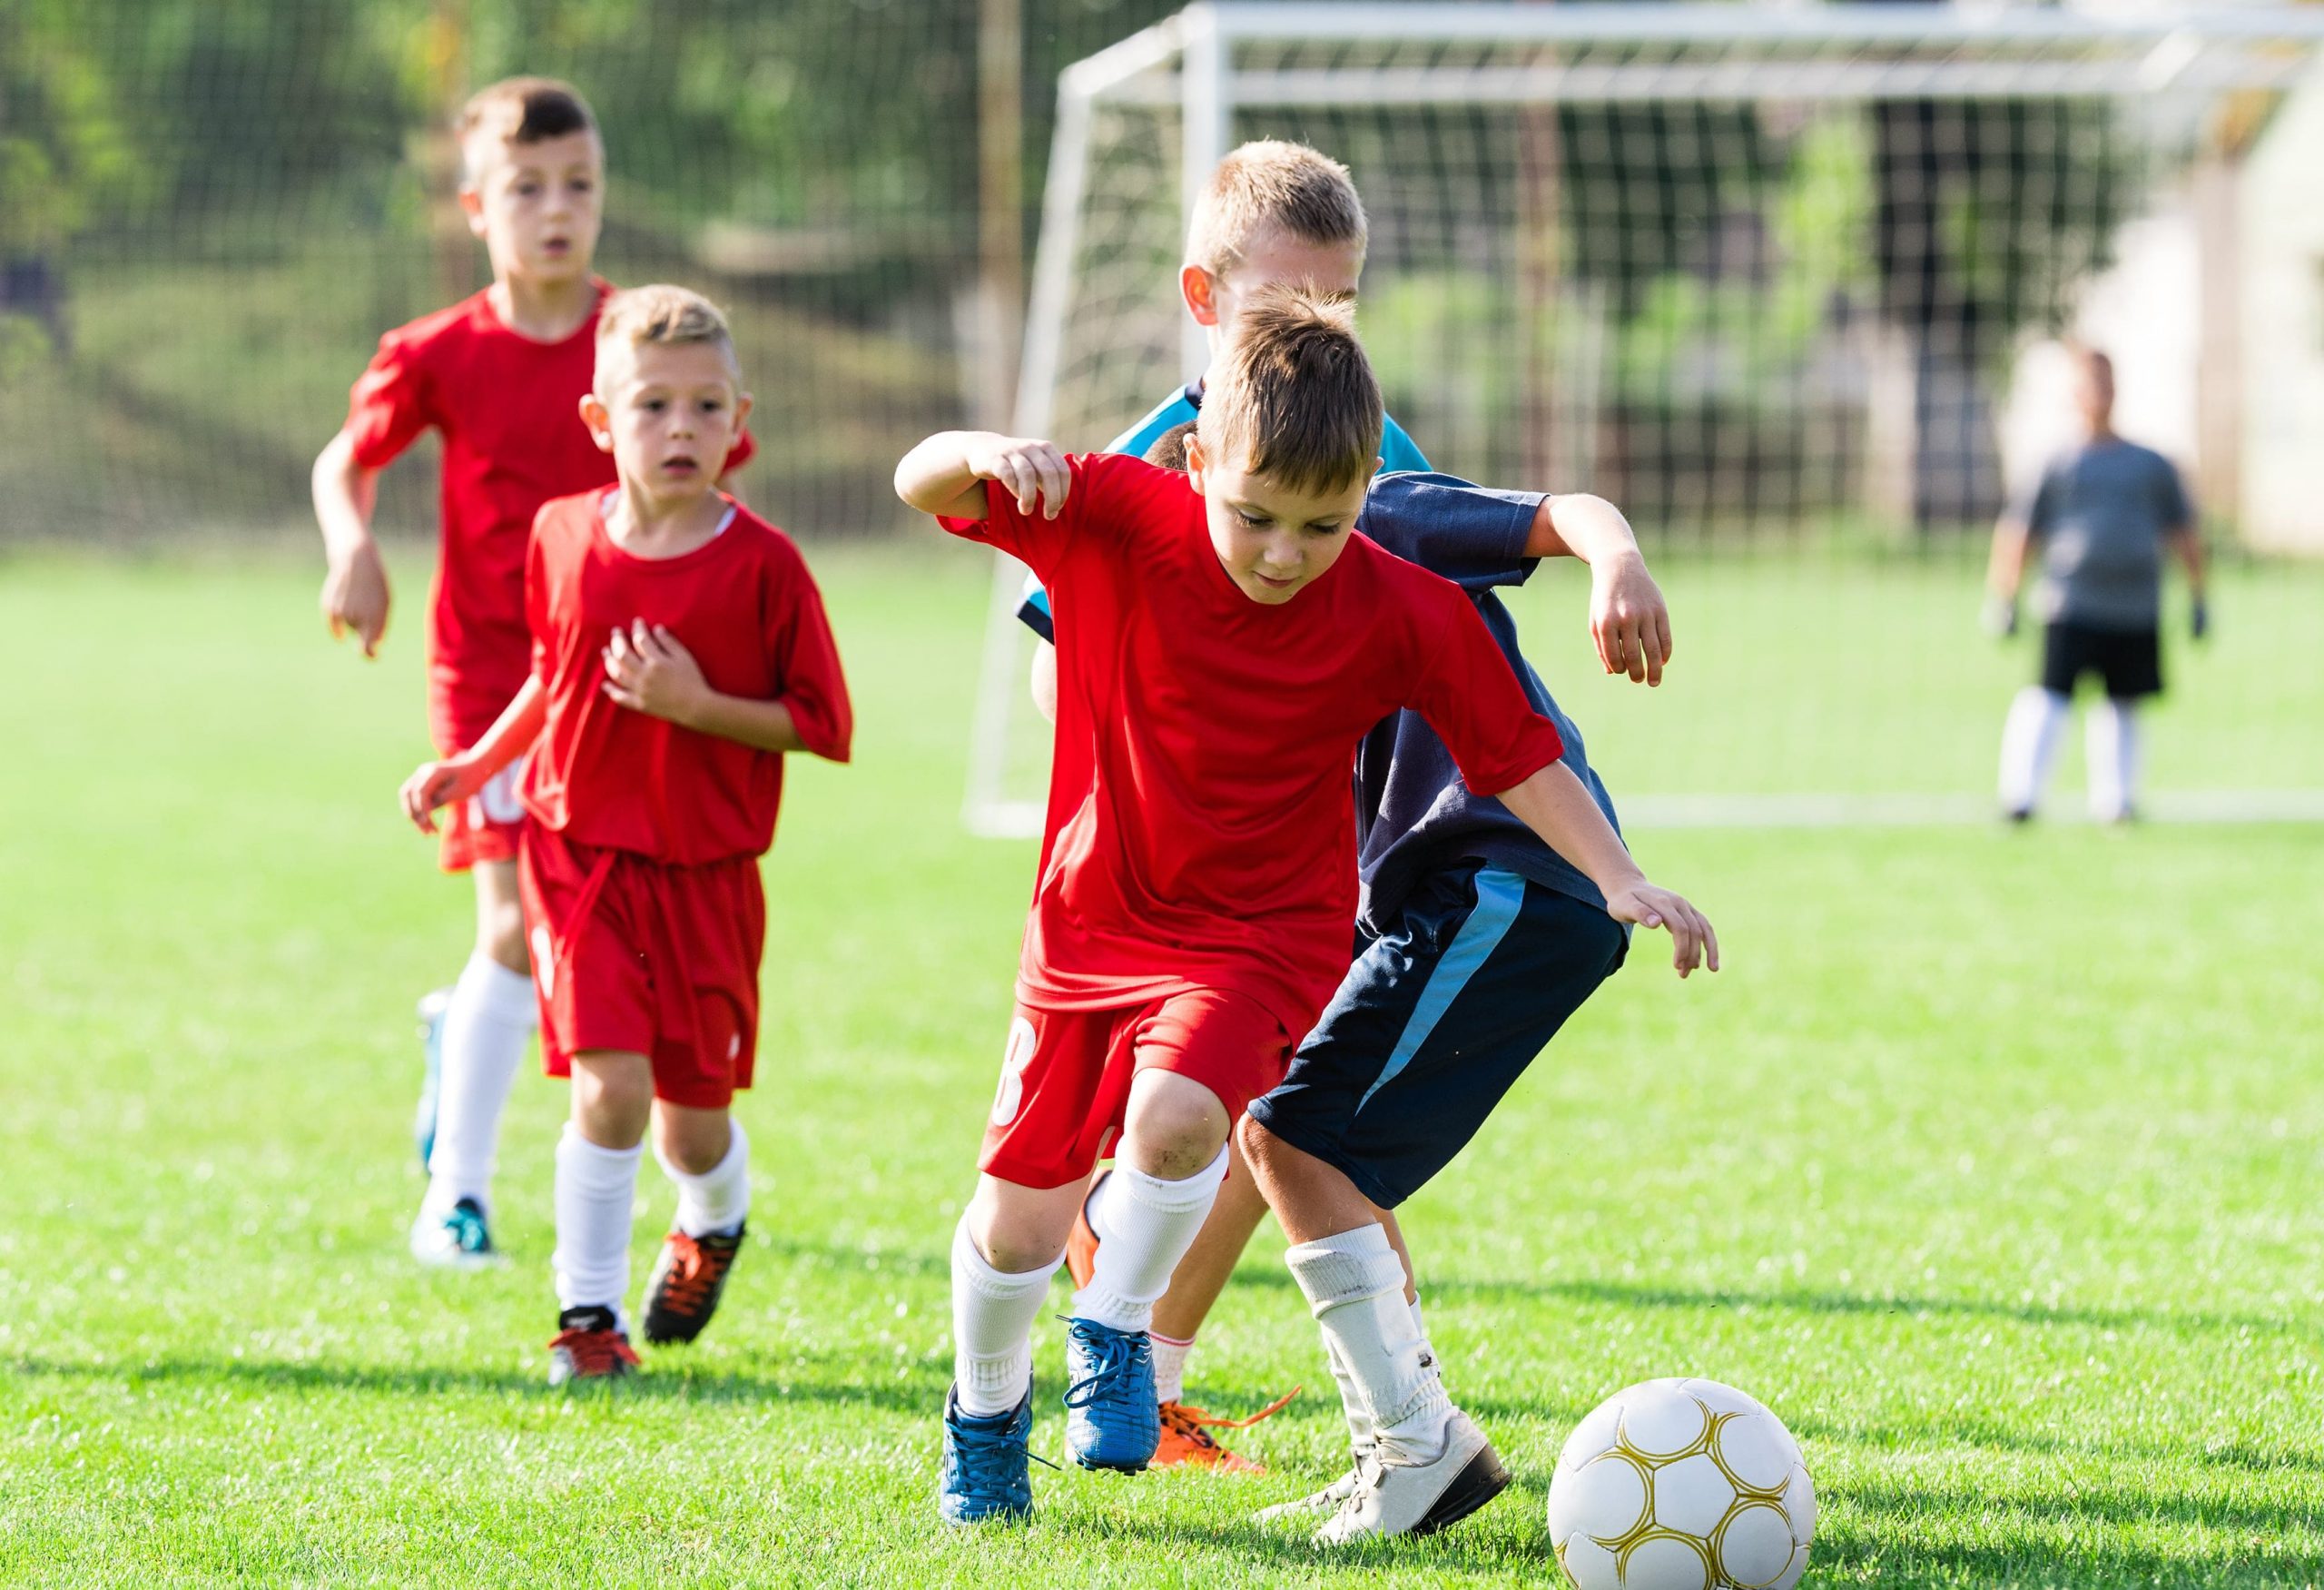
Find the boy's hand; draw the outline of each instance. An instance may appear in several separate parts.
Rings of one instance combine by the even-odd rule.
[[[1603,560],[1594,566],[1590,627],[1604,670],[1610,675],[1627,673],[1632,681],[1658,686],[1672,650],[1669,619],[1662,593],[1647,569],[1643,558],[1634,554]]]
[[[1983,614],[1983,625],[1988,634],[1998,639],[2012,638],[2017,634],[2019,627],[2019,607],[2015,600],[1999,596],[1988,597]]]
[[[2207,600],[2199,593],[2192,598],[2190,614],[2190,634],[2192,640],[2201,642],[2207,639],[2210,630],[2210,621]]]
[[[399,796],[405,814],[423,834],[434,834],[433,811],[476,796],[488,780],[474,762],[462,755],[421,765],[402,785]]]
[[[1041,439],[994,438],[969,450],[962,460],[977,479],[998,482],[1014,497],[1019,513],[1030,516],[1039,501],[1045,518],[1056,519],[1068,493],[1071,477],[1064,455],[1053,443]]]
[[[690,726],[713,694],[696,660],[668,628],[635,619],[626,630],[616,627],[602,654],[608,679],[602,686],[605,695],[621,706],[684,726]]]
[[[330,555],[319,602],[334,641],[351,631],[357,636],[366,658],[375,657],[387,624],[390,601],[389,584],[376,543],[367,540],[343,552]]]
[[[1674,939],[1673,964],[1682,980],[1699,965],[1714,973],[1720,967],[1716,934],[1707,918],[1682,896],[1643,881],[1608,896],[1608,912],[1619,922],[1634,923],[1649,928],[1666,928]]]

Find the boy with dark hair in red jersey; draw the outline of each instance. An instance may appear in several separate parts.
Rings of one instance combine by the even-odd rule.
[[[728,1106],[753,1073],[764,905],[757,860],[772,842],[788,751],[847,760],[852,718],[839,659],[816,587],[792,541],[713,488],[748,410],[725,322],[712,304],[682,288],[649,287],[611,298],[598,330],[595,390],[581,406],[588,430],[615,460],[618,486],[551,501],[537,517],[524,578],[533,671],[490,729],[467,752],[421,766],[402,787],[404,809],[425,832],[437,808],[466,800],[526,753],[521,872],[548,1072],[573,1079],[571,1116],[556,1154],[557,1334],[551,1345],[550,1383],[621,1376],[636,1366],[624,1318],[632,1206],[645,1128],[680,1198],[649,1291],[643,1327],[649,1342],[692,1341],[710,1318],[741,1243],[749,1200],[747,1143]]]
[[[1351,774],[1355,743],[1386,715],[1410,706],[1439,730],[1473,791],[1492,795],[1594,880],[1616,920],[1670,928],[1681,973],[1717,954],[1708,924],[1683,898],[1649,884],[1561,755],[1556,726],[1534,712],[1474,607],[1458,587],[1350,534],[1381,448],[1381,396],[1344,307],[1280,286],[1257,292],[1213,376],[1183,476],[1122,456],[1063,457],[1050,443],[968,432],[931,437],[898,466],[899,494],[957,534],[999,546],[1027,562],[1058,600],[1060,695],[1047,825],[1004,1070],[981,1152],[979,1187],[953,1241],[956,1382],[946,1408],[940,1512],[957,1523],[1029,1512],[1030,1326],[1043,1301],[1094,1164],[1110,1151],[1122,1196],[1068,1323],[1068,1445],[1084,1467],[1142,1469],[1159,1438],[1147,1323],[1216,1194],[1231,1122],[1283,1076],[1292,1037],[1307,1032],[1346,968],[1356,896]]]
[[[428,619],[429,734],[441,755],[472,746],[526,679],[530,654],[522,597],[526,546],[536,513],[547,499],[613,483],[613,463],[593,440],[577,410],[591,384],[596,320],[610,286],[590,272],[601,220],[604,154],[593,113],[573,87],[549,79],[515,78],[488,86],[468,101],[456,125],[464,168],[458,202],[491,261],[492,285],[461,302],[388,333],[352,393],[347,423],[315,461],[311,487],[330,563],[320,603],[334,637],[351,632],[373,657],[389,620],[389,583],[369,527],[379,474],[428,428],[441,433],[441,548]],[[494,1259],[488,1221],[499,1119],[534,1019],[516,859],[520,813],[514,769],[448,812],[439,854],[445,870],[471,872],[477,894],[477,944],[457,983],[422,1001],[428,1071],[416,1132],[431,1180],[409,1240],[422,1262],[470,1268]],[[723,467],[738,468],[753,450],[745,432]]]

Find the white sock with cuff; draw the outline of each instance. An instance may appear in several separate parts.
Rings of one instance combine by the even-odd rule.
[[[1381,1225],[1374,1223],[1288,1249],[1286,1259],[1340,1367],[1344,1368],[1373,1425],[1375,1441],[1417,1462],[1432,1461],[1442,1450],[1452,1406],[1419,1326],[1417,1310],[1406,1301],[1404,1268]]]
[[[698,1175],[685,1171],[663,1156],[658,1141],[655,1149],[657,1161],[679,1192],[674,1223],[676,1229],[691,1238],[729,1234],[746,1218],[750,1205],[748,1139],[739,1121],[729,1119],[730,1142],[724,1156],[714,1168]]]
[[[2136,809],[2140,770],[2140,736],[2136,703],[2108,698],[2093,706],[2085,727],[2088,798],[2093,815],[2101,822],[2120,822],[2131,816]]]
[[[1210,1163],[1187,1179],[1167,1181],[1118,1162],[1108,1179],[1104,1201],[1107,1226],[1098,1248],[1090,1283],[1074,1295],[1071,1313],[1122,1331],[1147,1331],[1154,1304],[1162,1296],[1177,1266],[1193,1244],[1223,1184],[1229,1160],[1223,1146]]]
[[[472,954],[455,984],[443,1017],[436,1131],[428,1164],[430,1181],[426,1205],[438,1212],[448,1212],[462,1197],[473,1198],[488,1212],[501,1118],[529,1036],[537,1023],[537,1000],[530,977],[508,969],[480,951]]]
[[[1031,1386],[1030,1333],[1063,1255],[1029,1272],[1000,1272],[984,1258],[970,1237],[965,1217],[956,1228],[951,1254],[954,1370],[958,1407],[969,1417],[986,1417],[1009,1412],[1023,1401]]]
[[[2031,684],[2018,691],[2005,720],[2002,742],[1998,792],[2000,803],[2009,812],[2031,812],[2037,807],[2046,788],[2060,735],[2072,707],[2068,697]]]
[[[568,1121],[556,1151],[554,1200],[557,1242],[551,1260],[560,1308],[610,1307],[619,1323],[623,1318],[629,1269],[628,1250],[637,1175],[644,1151],[642,1144],[625,1151],[604,1148],[590,1142]]]

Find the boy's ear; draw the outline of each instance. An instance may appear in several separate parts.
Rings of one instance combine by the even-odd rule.
[[[754,396],[747,391],[740,391],[737,395],[734,410],[734,428],[738,436],[743,429],[754,405]]]
[[[580,416],[600,450],[610,452],[613,448],[609,410],[593,390],[584,395],[578,405]],[[748,400],[746,396],[740,406],[743,411],[747,412]]]
[[[1206,469],[1206,461],[1198,432],[1187,435],[1185,450],[1186,470],[1191,486],[1197,495],[1206,495],[1204,480]]]
[[[486,234],[486,222],[483,212],[483,196],[479,188],[471,183],[464,183],[458,192],[458,201],[466,218],[468,228],[475,236],[481,238]]]
[[[1196,323],[1207,327],[1218,324],[1216,279],[1203,267],[1190,263],[1182,267],[1179,279],[1182,299],[1188,312]]]

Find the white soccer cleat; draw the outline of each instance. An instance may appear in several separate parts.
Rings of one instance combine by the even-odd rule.
[[[489,1269],[504,1264],[504,1258],[492,1244],[485,1214],[475,1199],[463,1198],[448,1211],[438,1212],[424,1207],[409,1230],[409,1248],[414,1259],[427,1267],[468,1270]]]
[[[1444,1446],[1437,1458],[1425,1464],[1408,1462],[1386,1441],[1358,1469],[1354,1488],[1314,1537],[1318,1546],[1336,1546],[1366,1539],[1433,1534],[1481,1508],[1510,1483],[1509,1473],[1482,1431],[1466,1414],[1455,1408],[1447,1422]]]
[[[1358,1466],[1344,1473],[1322,1490],[1258,1510],[1253,1516],[1254,1522],[1270,1524],[1334,1513],[1358,1487],[1361,1462],[1368,1454],[1359,1457]]]

